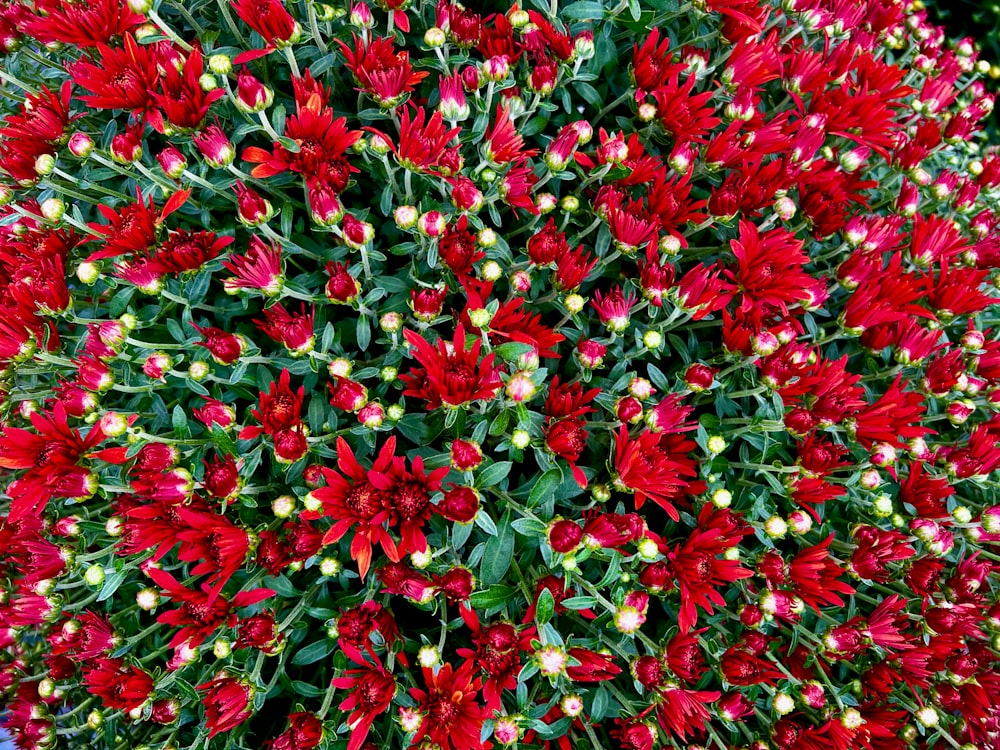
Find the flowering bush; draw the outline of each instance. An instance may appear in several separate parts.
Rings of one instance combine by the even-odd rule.
[[[1000,338],[996,333],[1000,156],[976,143],[981,121],[992,109],[971,44],[946,47],[941,31],[899,1],[650,0],[539,2],[484,13],[452,3],[386,0],[344,8],[303,0],[86,0],[0,1],[4,121],[0,131],[0,355],[3,367],[0,527],[0,687],[7,726],[20,748],[484,748],[821,748],[1000,747],[999,637]]]

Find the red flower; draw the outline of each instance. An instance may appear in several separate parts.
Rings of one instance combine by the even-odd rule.
[[[157,616],[157,622],[181,627],[168,644],[173,648],[185,642],[192,648],[196,648],[220,626],[235,627],[238,621],[235,610],[262,601],[276,594],[272,589],[260,588],[238,593],[230,601],[221,595],[213,596],[207,586],[202,586],[201,592],[183,587],[171,574],[156,568],[149,568],[148,574],[167,596],[180,607]]]
[[[265,743],[265,750],[313,750],[318,747],[323,740],[324,732],[322,721],[314,714],[307,712],[296,712],[288,716],[289,728],[276,738]]]
[[[387,711],[392,702],[396,688],[396,682],[392,675],[380,666],[367,666],[357,669],[349,669],[344,672],[344,676],[333,679],[331,684],[339,688],[349,690],[349,696],[337,707],[343,711],[352,711],[346,720],[351,733],[347,750],[358,750],[364,744],[373,721]]]
[[[653,28],[641,46],[634,44],[632,76],[636,86],[636,101],[641,102],[649,92],[652,92],[664,85],[674,74],[683,73],[687,67],[684,63],[675,63],[670,48],[670,40],[666,37],[661,38],[659,28]]]
[[[358,171],[349,164],[344,155],[361,137],[362,132],[348,130],[346,117],[335,118],[333,110],[325,104],[320,93],[312,93],[306,101],[297,103],[297,113],[288,119],[284,136],[296,142],[299,150],[292,152],[279,143],[274,143],[271,152],[257,147],[248,147],[243,153],[243,160],[256,164],[251,173],[254,178],[264,178],[292,171],[311,181],[318,181],[339,193],[346,188],[350,173]]]
[[[280,46],[295,41],[301,32],[299,25],[286,9],[280,0],[234,0],[231,4],[239,18],[260,35],[269,46]]]
[[[89,107],[100,109],[121,109],[140,115],[145,114],[154,106],[160,79],[158,45],[138,45],[131,33],[124,36],[123,47],[114,49],[100,43],[94,63],[83,57],[68,67],[74,83],[91,93],[78,98]]]
[[[71,116],[69,111],[71,100],[71,85],[68,80],[60,87],[58,95],[43,85],[38,93],[29,93],[17,113],[8,115],[0,134],[5,141],[34,141],[54,145],[62,139],[70,122],[81,115]],[[9,148],[16,148],[16,144],[10,143]],[[53,148],[49,153],[55,153]]]
[[[661,727],[670,735],[685,742],[689,734],[703,732],[710,716],[706,705],[721,698],[721,693],[717,691],[693,691],[677,687],[660,689],[657,693],[656,715]]]
[[[486,156],[489,161],[495,164],[502,165],[510,163],[520,163],[524,158],[537,155],[537,149],[524,149],[524,141],[510,117],[509,109],[498,105],[496,112],[496,118],[488,130],[485,137],[486,145]]]
[[[395,437],[390,437],[380,451],[371,471],[364,469],[358,462],[350,446],[341,436],[337,438],[337,464],[339,472],[326,468],[321,469],[327,485],[310,493],[322,504],[324,515],[332,518],[334,522],[323,538],[323,544],[335,544],[353,527],[357,526],[350,547],[350,555],[358,564],[361,578],[366,576],[371,564],[373,543],[380,544],[388,557],[396,563],[402,558],[396,543],[385,528],[391,512],[390,499],[383,487],[376,486],[372,479],[376,474],[383,479],[395,463]]]
[[[139,709],[148,701],[154,690],[154,681],[151,675],[135,665],[127,665],[120,659],[98,658],[95,666],[84,668],[84,682],[91,693],[101,698],[106,708],[112,710],[122,710],[128,712]]]
[[[205,473],[203,483],[206,491],[211,497],[226,499],[233,497],[239,488],[239,467],[231,455],[220,458],[217,458],[211,463],[204,459]]]
[[[525,299],[517,298],[502,303],[491,318],[487,329],[492,342],[503,343],[509,340],[530,345],[538,357],[558,359],[556,348],[565,338],[562,334],[556,332],[543,324],[539,313],[529,313],[524,310]],[[463,282],[469,302],[462,314],[462,323],[469,329],[473,328],[469,315],[472,310],[490,307],[493,288],[492,282],[481,282],[467,277]]]
[[[786,230],[779,228],[761,234],[753,223],[742,219],[739,224],[740,237],[730,242],[732,251],[737,260],[737,267],[726,274],[739,288],[742,293],[741,305],[745,310],[759,303],[787,314],[789,304],[797,303],[815,303],[817,295],[825,294],[825,290],[816,289],[816,280],[801,269],[810,260],[802,250],[803,242]]]
[[[206,713],[206,724],[209,729],[209,740],[221,732],[226,732],[242,723],[253,714],[252,701],[254,690],[248,682],[232,677],[222,677],[197,686],[198,691],[204,691],[203,703]]]
[[[98,206],[99,212],[111,223],[107,224],[90,223],[90,228],[98,235],[104,237],[104,248],[88,255],[86,261],[91,262],[105,258],[144,253],[156,245],[159,228],[168,216],[183,205],[190,194],[190,190],[181,190],[171,196],[160,211],[157,211],[152,196],[145,202],[138,187],[136,191],[137,200],[133,203],[126,203],[117,210],[103,205]]]
[[[256,236],[252,236],[245,256],[232,255],[222,263],[224,268],[234,274],[233,278],[226,279],[224,285],[227,292],[238,291],[242,289],[257,290],[266,296],[272,296],[279,293],[283,284],[283,275],[281,259],[281,246],[273,242],[266,244]]]
[[[428,474],[424,471],[423,457],[417,456],[412,460],[411,469],[406,470],[403,458],[394,459],[390,470],[373,467],[369,475],[370,482],[385,494],[391,512],[389,520],[390,525],[399,524],[401,541],[398,552],[400,556],[414,552],[425,552],[428,546],[421,526],[433,515],[434,508],[429,498],[440,489],[441,480],[448,472],[448,467],[441,467]]]
[[[594,298],[591,303],[603,324],[612,332],[621,333],[628,328],[630,312],[637,300],[634,294],[624,294],[620,286],[616,286],[610,293],[605,296],[599,290],[595,291]]]
[[[614,663],[614,657],[609,655],[597,653],[584,648],[574,647],[567,650],[570,659],[579,663],[575,665],[571,664],[567,666],[566,675],[571,681],[584,683],[605,681],[612,679],[622,672],[621,668]]]
[[[440,170],[440,161],[453,138],[461,132],[461,128],[447,129],[444,125],[441,112],[435,111],[425,125],[426,113],[423,108],[416,108],[416,117],[411,117],[410,108],[405,108],[400,121],[399,147],[395,146],[390,139],[373,129],[368,129],[383,137],[389,144],[399,163],[407,169],[426,172]]]
[[[128,5],[117,0],[89,0],[85,3],[36,2],[33,7],[44,14],[26,16],[21,30],[46,44],[57,42],[76,47],[100,47],[124,35],[133,28],[145,22],[143,15],[131,11]]]
[[[464,215],[454,224],[450,224],[438,242],[440,258],[456,276],[467,277],[473,269],[473,264],[485,257],[485,253],[478,248],[476,235],[468,229],[468,218]]]
[[[404,331],[405,338],[414,349],[414,356],[424,368],[414,368],[407,374],[399,376],[406,386],[405,395],[411,395],[426,401],[428,411],[443,406],[458,407],[476,400],[492,400],[502,384],[499,375],[499,369],[494,366],[495,356],[492,352],[480,360],[482,341],[477,339],[470,349],[466,349],[465,329],[458,325],[452,343],[439,338],[436,347],[427,342],[421,335],[409,330]]]
[[[462,618],[472,634],[472,639],[476,649],[460,648],[456,653],[464,659],[476,662],[487,675],[482,689],[487,711],[491,712],[500,707],[503,689],[512,690],[516,688],[518,674],[522,667],[520,652],[531,650],[531,642],[537,635],[533,625],[519,631],[516,626],[507,622],[497,622],[482,626],[476,611],[463,604],[459,609]]]
[[[644,432],[634,439],[630,438],[627,427],[623,425],[617,435],[615,464],[617,473],[616,485],[625,491],[635,492],[635,504],[637,511],[648,497],[663,508],[674,521],[679,520],[679,515],[672,501],[680,497],[691,485],[687,478],[696,476],[696,471],[692,462],[664,448],[660,436],[650,431]]]
[[[472,679],[473,661],[467,659],[456,671],[451,664],[446,664],[436,671],[426,668],[423,672],[426,689],[412,688],[409,694],[418,701],[418,710],[421,715],[421,723],[412,741],[415,745],[425,738],[447,750],[481,750],[483,746],[480,737],[486,712],[476,699],[476,695],[481,686],[481,679]]]
[[[846,572],[829,557],[829,546],[833,539],[832,533],[823,542],[800,551],[788,565],[789,577],[794,584],[794,593],[815,610],[819,610],[820,606],[844,606],[844,601],[838,594],[852,595],[855,588],[844,582],[837,579]]]
[[[729,525],[727,520],[709,504],[705,504],[699,516],[699,525],[682,545],[678,545],[668,556],[680,594],[681,604],[677,622],[682,632],[687,632],[697,621],[697,607],[712,615],[713,605],[724,606],[726,601],[716,587],[753,576],[753,572],[741,567],[738,561],[720,559],[719,555],[732,546],[743,536],[749,533],[748,529],[741,530]]]
[[[206,605],[211,606],[227,582],[244,564],[250,551],[250,538],[247,531],[234,524],[225,517],[214,513],[198,512],[182,507],[176,511],[188,529],[178,534],[179,542],[178,559],[195,564],[190,571],[192,575],[211,574],[207,580],[211,587]]]
[[[231,365],[238,361],[242,354],[244,346],[241,338],[236,335],[215,327],[202,327],[192,323],[193,327],[206,339],[201,342],[196,342],[195,346],[201,346],[208,350],[215,362],[224,365]]]
[[[283,368],[277,383],[272,381],[267,394],[260,392],[260,408],[251,412],[260,423],[262,427],[250,426],[244,427],[239,434],[240,439],[251,439],[263,433],[273,436],[282,431],[294,429],[299,426],[305,393],[304,386],[293,392],[290,387],[290,372]]]
[[[203,71],[203,56],[199,47],[195,47],[180,68],[170,65],[165,66],[165,74],[161,81],[162,93],[153,93],[155,102],[169,123],[179,128],[188,129],[197,129],[206,117],[212,103],[226,94],[220,87],[209,92],[202,88],[200,81]],[[157,113],[150,117],[150,122],[159,133],[165,131],[162,117]]]
[[[366,45],[364,40],[352,34],[353,49],[341,40],[335,40],[346,58],[345,65],[351,72],[360,89],[371,96],[384,108],[395,108],[405,101],[418,83],[430,74],[425,71],[415,72],[409,60],[409,53],[405,51],[397,51],[391,38],[376,37]]]
[[[206,263],[218,257],[221,252],[233,242],[234,238],[227,236],[218,236],[210,231],[190,232],[186,230],[177,230],[171,232],[163,243],[151,251],[146,267],[154,273],[161,275],[170,274],[177,275],[201,269]]]
[[[300,313],[290,313],[282,304],[278,303],[264,310],[264,319],[254,321],[258,328],[275,341],[282,344],[294,356],[299,356],[307,353],[313,349],[314,341],[314,324],[315,308],[311,306],[307,309],[305,303],[300,303]]]
[[[64,494],[65,481],[74,477],[90,478],[90,471],[78,465],[81,459],[107,437],[99,425],[93,426],[84,438],[78,429],[69,427],[67,412],[62,404],[57,403],[51,413],[31,413],[30,420],[36,432],[21,428],[5,426],[0,435],[0,468],[26,471],[21,477],[7,485],[6,492],[12,499],[7,521],[14,522],[28,515],[37,515],[51,497],[74,496]],[[107,460],[113,460],[109,453]]]
[[[698,76],[688,75],[684,83],[680,83],[679,74],[675,71],[667,82],[657,88],[653,95],[656,102],[658,119],[664,131],[675,139],[675,145],[691,142],[704,143],[707,135],[722,120],[714,115],[716,110],[707,104],[714,95],[714,91],[692,94],[693,90],[698,80]]]

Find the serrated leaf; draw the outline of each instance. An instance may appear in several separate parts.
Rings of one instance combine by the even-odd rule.
[[[502,580],[508,571],[513,559],[515,535],[510,516],[509,511],[498,525],[497,535],[491,537],[486,543],[480,568],[480,580],[485,585],[492,585]]]

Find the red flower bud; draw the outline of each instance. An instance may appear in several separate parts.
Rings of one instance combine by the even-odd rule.
[[[237,196],[238,219],[245,225],[252,227],[258,226],[268,220],[273,212],[272,205],[258,193],[250,188],[246,187],[242,181],[237,181],[235,188]]]
[[[301,428],[295,429],[283,429],[276,433],[274,438],[275,455],[281,463],[293,463],[307,454],[308,450],[308,444]]]
[[[582,528],[573,520],[560,519],[552,522],[547,529],[547,533],[549,544],[556,553],[568,554],[579,548],[584,534]]]
[[[643,408],[641,402],[630,395],[619,400],[616,406],[616,414],[619,420],[624,423],[635,423],[641,419],[643,412]]]
[[[452,443],[451,450],[451,465],[456,469],[460,471],[473,471],[482,464],[483,458],[482,450],[478,444],[470,441],[459,440]]]
[[[445,492],[443,501],[436,508],[437,512],[443,517],[452,522],[464,524],[471,523],[475,518],[479,509],[480,497],[474,488],[462,486],[458,486],[453,489]]]
[[[206,491],[210,496],[222,499],[228,499],[235,495],[239,488],[239,469],[234,459],[230,456],[225,456],[221,460],[217,458],[211,463],[204,461],[205,469],[205,474],[203,483]]]
[[[325,289],[326,296],[334,303],[347,304],[353,303],[357,298],[361,290],[361,286],[357,279],[351,275],[345,263],[331,262],[326,265],[326,271],[330,278],[327,283]]]
[[[664,679],[664,671],[662,662],[658,658],[648,655],[638,657],[630,666],[631,673],[635,678],[645,689],[650,690],[660,686]]]
[[[164,174],[173,179],[178,179],[187,168],[188,163],[183,153],[173,146],[167,146],[156,157],[159,164]]]
[[[595,369],[601,366],[607,350],[606,346],[596,341],[587,339],[581,339],[577,346],[577,359],[583,366],[589,369]]]
[[[688,367],[684,374],[684,380],[690,390],[699,393],[708,390],[713,383],[716,370],[704,364],[698,363],[694,363]]]
[[[455,567],[440,577],[435,577],[435,584],[448,600],[455,602],[467,600],[471,595],[475,587],[474,577],[467,568]]]

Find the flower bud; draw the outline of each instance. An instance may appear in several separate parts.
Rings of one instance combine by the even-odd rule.
[[[47,220],[54,223],[60,221],[65,213],[66,207],[65,202],[58,198],[52,197],[43,201],[40,206],[40,211],[43,217]]]
[[[219,53],[210,56],[208,60],[209,69],[217,75],[228,75],[232,70],[232,59],[227,55]]]
[[[508,397],[512,400],[518,403],[523,403],[530,400],[534,395],[537,389],[529,374],[522,371],[513,374],[508,381],[505,389]]]
[[[459,471],[466,472],[474,471],[482,464],[483,458],[482,450],[478,443],[462,440],[457,440],[451,444],[450,453],[450,459],[452,467]]]
[[[133,130],[128,130],[114,135],[110,148],[110,152],[113,160],[119,163],[126,164],[130,164],[137,161],[141,158],[143,153],[141,135]]]
[[[263,111],[272,104],[274,96],[273,91],[254,76],[242,70],[237,76],[237,89],[236,102],[238,107],[245,112],[254,113]]]
[[[556,552],[562,554],[568,554],[574,552],[581,546],[583,538],[583,530],[575,521],[563,519],[557,519],[550,523],[546,531],[548,541],[551,548]]]
[[[70,138],[68,142],[68,148],[71,154],[76,157],[82,159],[86,159],[92,152],[95,146],[93,139],[85,133],[81,132],[75,132]]]
[[[156,157],[161,169],[165,175],[173,179],[179,179],[187,168],[188,163],[185,157],[178,149],[173,146],[167,146]]]

